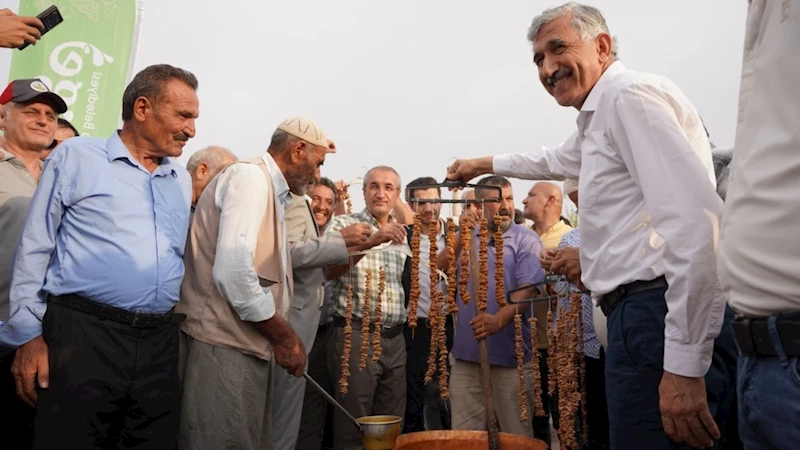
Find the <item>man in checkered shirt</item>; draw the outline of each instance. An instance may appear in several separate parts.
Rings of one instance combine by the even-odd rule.
[[[406,254],[398,251],[385,251],[350,257],[350,264],[328,268],[328,277],[331,281],[333,328],[328,344],[328,371],[334,375],[336,399],[355,417],[374,415],[387,415],[404,416],[406,400],[406,366],[405,343],[402,330],[407,317],[404,299],[403,272],[410,263]],[[366,223],[372,226],[374,233],[369,239],[372,244],[390,243],[406,244],[406,229],[395,221],[391,213],[400,196],[400,176],[393,168],[378,166],[368,171],[365,177],[363,190],[366,207],[362,212],[334,217],[328,232],[334,232],[355,223]],[[338,411],[334,411],[334,445],[337,450],[362,449],[360,432]],[[348,284],[353,287],[352,329],[349,365],[348,391],[345,396],[340,392],[341,362],[345,344],[344,331],[346,312],[346,294]],[[368,348],[367,366],[363,371],[358,368],[362,343],[361,336],[362,302],[365,291],[365,272],[372,270],[370,328],[370,341],[364,343]],[[371,344],[378,293],[379,272],[382,268],[386,274],[385,289],[381,301],[382,336],[381,340],[382,354],[376,363],[372,363],[373,349]]]

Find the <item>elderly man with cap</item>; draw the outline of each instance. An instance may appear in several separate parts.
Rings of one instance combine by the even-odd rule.
[[[181,155],[183,146],[195,133],[195,119],[199,113],[196,76],[186,71],[167,65],[155,65],[140,71],[126,88],[122,100],[122,130],[113,132],[109,138],[83,137],[68,139],[47,159],[15,252],[10,299],[12,317],[0,333],[1,341],[19,347],[12,369],[20,396],[31,405],[37,405],[35,448],[109,448],[175,448],[178,420],[179,400],[177,315],[172,314],[184,269],[182,260],[189,220],[190,183],[188,173],[172,159]]]
[[[716,242],[723,202],[716,194],[710,144],[698,112],[682,91],[666,77],[627,70],[617,57],[617,47],[601,12],[593,7],[571,2],[546,10],[534,19],[528,33],[541,83],[561,106],[578,109],[577,130],[559,146],[524,153],[455,161],[448,170],[449,179],[468,180],[487,172],[529,179],[580,179],[582,211],[581,220],[581,252],[582,280],[608,317],[608,345],[605,375],[612,448],[674,448],[676,442],[698,447],[712,447],[730,413],[719,400],[732,384],[713,368],[714,340],[720,331],[726,307],[716,273]]]
[[[300,378],[306,366],[306,347],[288,322],[294,281],[285,212],[292,201],[292,194],[303,196],[311,185],[331,148],[324,132],[313,121],[296,116],[281,122],[273,134],[267,152],[259,158],[230,165],[211,181],[198,199],[186,252],[186,269],[178,310],[188,316],[183,326],[182,351],[183,405],[178,446],[187,449],[213,449],[226,448],[273,449],[272,405],[275,364]],[[345,251],[337,251],[334,259],[340,258]]]
[[[0,325],[9,319],[9,294],[13,254],[26,217],[30,200],[34,193],[42,170],[42,163],[39,157],[53,142],[57,124],[57,115],[67,111],[67,106],[62,98],[52,92],[38,79],[12,81],[0,97],[5,123],[5,141],[0,152],[0,227],[2,231],[0,237]],[[13,349],[0,345],[0,410],[7,412],[7,420],[3,423],[11,435],[7,437],[29,448],[32,444],[32,429],[35,410],[20,399],[16,394],[15,382],[11,374],[11,367],[15,353]]]

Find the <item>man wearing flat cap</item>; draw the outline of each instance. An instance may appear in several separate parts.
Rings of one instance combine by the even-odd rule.
[[[314,180],[327,154],[333,151],[324,132],[314,122],[297,116],[281,122],[273,134],[267,152],[259,158],[231,164],[209,183],[197,202],[185,256],[186,271],[181,290],[181,301],[177,309],[188,316],[182,327],[181,373],[183,380],[182,413],[179,436],[179,447],[185,449],[217,449],[224,448],[273,449],[272,402],[275,370],[285,370],[300,378],[306,366],[306,351],[301,339],[289,325],[288,316],[293,294],[293,274],[284,216],[294,194],[302,196]]]
[[[0,96],[0,100],[5,118],[5,141],[0,149],[0,227],[2,233],[0,237],[0,326],[9,319],[9,291],[13,253],[42,170],[42,163],[38,157],[53,143],[57,124],[57,115],[67,111],[67,106],[62,98],[52,92],[38,79],[13,80]],[[15,383],[11,373],[11,366],[16,352],[10,348],[0,345],[0,410],[7,412],[7,420],[4,424],[13,441],[30,448],[32,444],[32,427],[35,410],[17,397]]]

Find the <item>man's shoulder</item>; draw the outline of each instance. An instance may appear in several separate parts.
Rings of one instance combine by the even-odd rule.
[[[657,74],[630,70],[626,70],[621,72],[614,74],[611,79],[610,87],[606,93],[606,101],[610,102],[619,98],[621,95],[632,94],[640,95],[646,92],[671,97],[684,97],[683,93],[672,80],[665,76]]]
[[[518,224],[513,224],[509,230],[511,236],[517,243],[521,250],[527,250],[534,246],[542,247],[542,241],[538,234],[529,228]]]

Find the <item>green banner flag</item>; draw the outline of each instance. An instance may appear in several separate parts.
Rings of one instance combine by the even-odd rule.
[[[61,116],[71,122],[81,135],[96,136],[109,136],[117,127],[120,120],[122,95],[127,81],[128,69],[136,26],[136,0],[20,0],[18,15],[35,16],[53,4],[59,8],[64,21],[46,34],[35,46],[29,46],[23,50],[14,50],[10,67],[9,80],[31,78],[41,78],[46,85],[64,99],[70,110]]]

